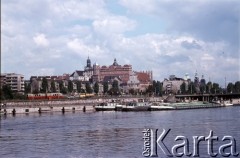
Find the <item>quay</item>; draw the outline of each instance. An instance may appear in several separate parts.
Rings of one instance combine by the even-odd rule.
[[[119,100],[122,102],[126,102],[136,100],[142,97],[125,97],[123,98],[100,98],[90,99],[92,98],[86,99],[79,99],[59,100],[42,100],[28,101],[30,100],[24,101],[17,101],[19,102],[13,101],[3,102],[1,103],[0,112],[1,116],[3,113],[4,115],[9,114],[13,114],[34,113],[55,112],[75,112],[79,111],[86,112],[94,112],[95,108],[94,107],[100,103],[105,102],[110,102],[113,100]],[[150,100],[158,101],[162,98],[152,98]]]
[[[125,98],[127,97],[120,98],[114,97],[116,98],[95,98],[83,99],[61,100],[44,100],[38,101],[40,100],[32,101],[20,101],[16,102],[12,101],[4,102],[1,103],[0,111],[0,115],[4,115],[11,114],[15,115],[16,114],[40,113],[53,112],[63,112],[61,113],[70,112],[95,112],[95,106],[103,102],[110,102],[113,100],[118,100],[121,102],[129,102],[137,100],[144,97],[131,97]],[[198,105],[196,106],[176,106],[173,110],[195,109],[206,108],[213,108],[224,107],[220,105]],[[168,98],[169,97],[148,97],[150,98],[146,98],[151,102],[155,102],[164,100]],[[240,104],[240,100],[239,98],[237,99],[232,99],[232,103],[239,106]],[[186,97],[190,97],[188,96],[175,96],[176,97],[175,99]],[[173,95],[170,99],[171,100],[173,99]],[[192,97],[196,97],[197,96],[192,96]]]
[[[1,111],[1,115],[4,114],[4,115],[11,114],[15,115],[16,114],[20,114],[37,113],[42,114],[40,113],[53,112],[63,112],[61,113],[70,112],[75,112],[79,111],[86,112],[91,112],[95,111],[94,107],[92,106],[83,106],[75,105],[69,106],[69,105],[67,106],[61,106],[63,107],[57,106],[53,107],[53,106],[32,107],[28,108],[29,107],[25,107],[7,108],[2,108]]]
[[[186,98],[188,98],[192,100],[207,101],[209,102],[215,99],[216,98],[220,99],[221,100],[230,100],[234,101],[233,104],[240,104],[240,94],[238,93],[233,93],[229,94],[178,94],[174,96],[176,99],[183,100]]]

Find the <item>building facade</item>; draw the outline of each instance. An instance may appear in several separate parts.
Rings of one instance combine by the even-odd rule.
[[[93,72],[93,68],[91,64],[91,61],[88,56],[86,67],[85,65],[84,70],[84,71],[77,70],[70,75],[70,80],[75,81],[90,81],[92,80]]]
[[[108,66],[99,66],[98,64],[94,64],[93,67],[93,78],[92,76],[93,82],[103,82],[104,78],[107,76],[117,76],[121,79],[123,83],[127,83],[129,79],[132,72],[132,65],[123,65],[123,66],[118,64],[116,59],[114,59],[114,61],[112,65]]]
[[[60,82],[62,82],[63,86],[67,88],[69,79],[69,74],[64,74],[60,76],[32,76],[30,77],[31,89],[31,93],[33,93],[40,92],[42,88],[42,84],[43,78],[47,78],[48,88],[47,92],[51,92],[52,90],[52,82],[54,83],[55,89],[56,92],[60,92]],[[77,87],[75,86],[77,85],[73,84],[73,88]]]
[[[25,88],[24,87],[24,75],[20,74],[12,73],[3,73],[3,75],[2,73],[0,77],[1,79],[1,89],[3,85],[9,85],[12,91],[15,92],[24,92]]]
[[[180,90],[180,88],[184,81],[186,84],[186,91],[188,86],[189,81],[185,79],[188,79],[188,77],[184,77],[184,80],[183,78],[179,78],[174,75],[170,75],[169,78],[170,79],[164,79],[163,84],[163,91],[166,91],[164,92],[168,94],[171,93],[175,93],[175,94],[179,92]]]

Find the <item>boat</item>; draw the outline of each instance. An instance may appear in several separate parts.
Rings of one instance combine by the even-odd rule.
[[[150,108],[150,104],[149,102],[144,100],[145,99],[140,99],[137,101],[130,102],[124,105],[122,105],[122,111],[148,111]]]
[[[233,106],[232,101],[230,100],[214,100],[213,103],[223,106]]]
[[[113,100],[110,102],[105,102],[101,103],[96,106],[95,105],[95,110],[98,111],[111,111],[115,110],[118,111],[122,110],[122,102],[121,104],[120,100]]]
[[[115,109],[115,111],[122,111],[122,109],[123,105],[121,104],[116,104]]]
[[[152,111],[163,110],[172,110],[176,108],[172,107],[170,103],[155,102],[154,101],[150,107],[151,112]]]
[[[112,103],[111,101],[111,103],[105,102],[103,103],[101,103],[95,106],[95,110],[98,111],[114,111],[115,109],[116,103]]]
[[[233,106],[232,102],[228,100],[226,100],[222,102],[222,105],[225,106]]]

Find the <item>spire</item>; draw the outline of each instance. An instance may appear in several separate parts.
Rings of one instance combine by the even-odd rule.
[[[113,66],[118,66],[118,64],[116,60],[116,57],[114,60]]]
[[[91,68],[91,60],[89,59],[89,55],[87,61],[87,66],[85,67],[90,68]]]

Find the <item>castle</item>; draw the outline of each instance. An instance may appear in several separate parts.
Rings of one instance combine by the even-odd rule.
[[[88,56],[86,67],[85,66],[83,71],[77,70],[70,75],[70,80],[76,81],[89,82],[96,83],[94,82],[102,83],[106,82],[111,83],[113,79],[114,80],[118,80],[119,83],[120,81],[120,86],[125,87],[130,85],[134,85],[135,89],[141,90],[145,90],[151,83],[152,85],[152,71],[143,71],[139,72],[135,71],[132,70],[132,65],[128,64],[122,65],[118,64],[117,60],[115,58],[112,65],[106,66],[105,65],[101,66],[96,63],[94,63],[92,67],[91,62],[91,61]]]

